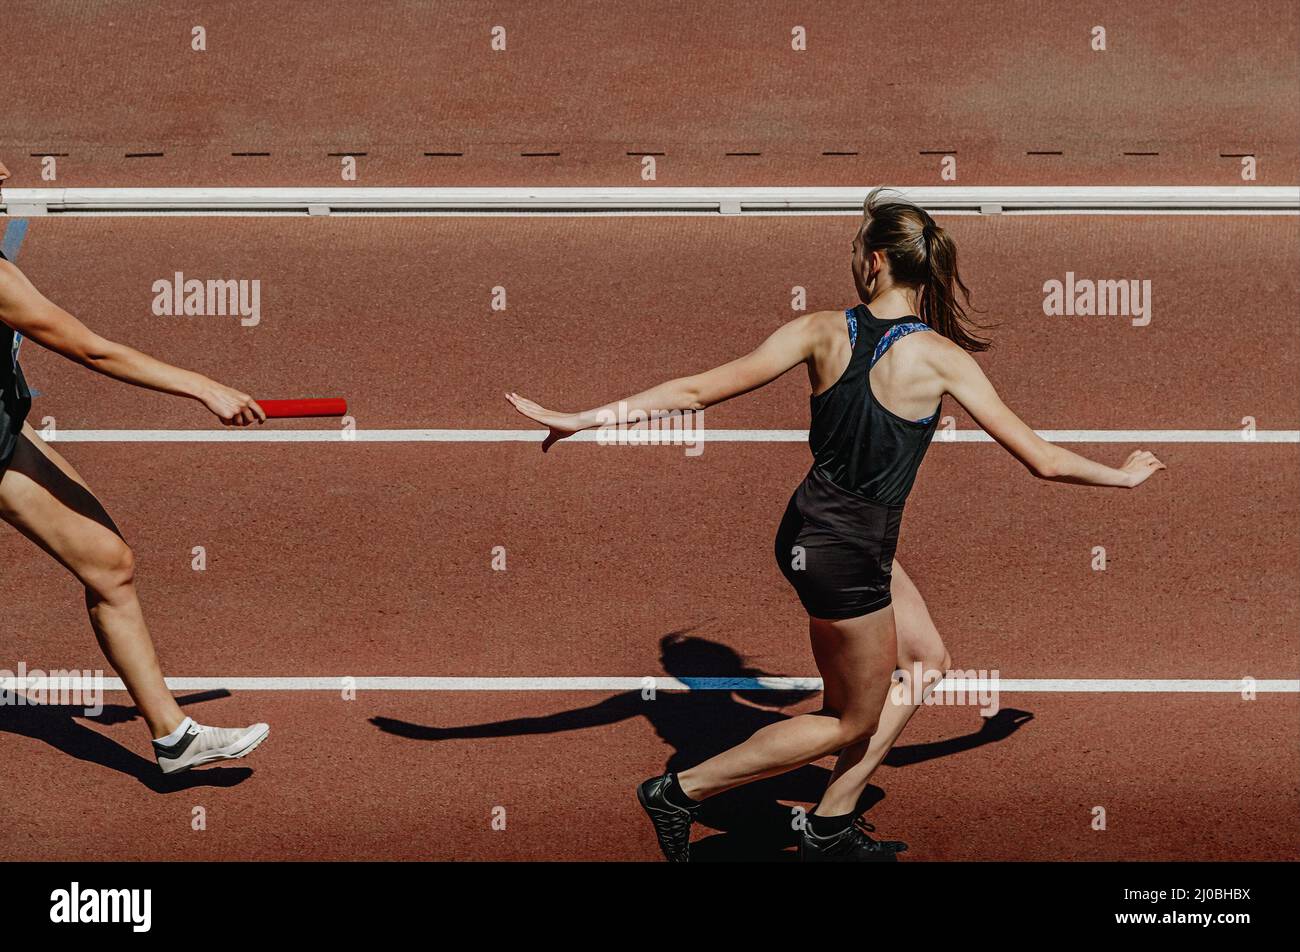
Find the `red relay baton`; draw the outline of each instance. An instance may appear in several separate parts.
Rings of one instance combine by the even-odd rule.
[[[347,402],[341,398],[313,399],[258,400],[268,419],[281,418],[332,417],[341,417],[347,414]]]

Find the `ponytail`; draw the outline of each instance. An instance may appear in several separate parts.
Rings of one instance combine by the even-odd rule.
[[[865,204],[864,244],[867,249],[882,251],[889,262],[892,276],[896,281],[920,289],[919,317],[929,326],[967,351],[980,352],[990,348],[990,341],[977,334],[984,327],[969,317],[970,292],[960,276],[955,243],[926,211],[903,199],[883,196],[883,189],[877,188],[870,193]]]

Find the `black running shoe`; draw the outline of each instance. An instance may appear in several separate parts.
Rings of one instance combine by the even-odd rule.
[[[663,793],[671,782],[671,774],[665,774],[647,780],[637,787],[637,798],[653,824],[660,848],[668,862],[690,862],[690,831],[697,809],[686,809],[669,802]]]
[[[897,862],[897,853],[906,851],[908,845],[901,841],[877,841],[869,836],[876,828],[859,816],[850,827],[838,834],[827,837],[820,837],[813,834],[810,825],[805,826],[800,839],[799,856],[801,862]]]

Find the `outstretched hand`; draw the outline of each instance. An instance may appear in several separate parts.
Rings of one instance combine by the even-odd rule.
[[[1120,469],[1126,473],[1130,480],[1129,487],[1133,488],[1141,484],[1158,470],[1167,469],[1166,465],[1148,451],[1134,450],[1128,457]]]
[[[548,433],[542,444],[543,453],[547,451],[554,443],[571,435],[581,429],[576,415],[551,411],[530,400],[524,398],[513,392],[505,393],[506,398],[519,413],[548,429]]]

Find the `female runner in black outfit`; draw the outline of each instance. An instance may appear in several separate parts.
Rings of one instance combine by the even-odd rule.
[[[689,833],[699,801],[743,784],[787,771],[839,751],[830,785],[800,838],[804,860],[867,860],[885,858],[904,845],[874,841],[854,811],[868,780],[915,711],[910,681],[914,663],[941,675],[952,664],[918,592],[894,557],[904,502],[936,427],[942,398],[951,394],[989,434],[1039,478],[1092,486],[1135,487],[1164,466],[1150,452],[1134,451],[1119,469],[1106,466],[1044,441],[1002,402],[969,352],[988,348],[965,314],[968,292],[959,275],[954,242],[923,209],[876,189],[866,200],[863,222],[853,242],[852,269],[861,304],[849,310],[812,313],[785,324],[752,353],[712,370],[659,385],[617,403],[575,414],[552,412],[513,393],[507,396],[519,412],[550,429],[545,446],[573,433],[641,412],[655,418],[674,411],[698,410],[761,387],[802,362],[812,385],[811,470],[791,499],[775,539],[777,561],[809,613],[813,654],[824,682],[823,709],[764,727],[747,741],[679,774],[652,778],[638,787],[638,797],[654,824],[662,850],[669,861],[689,860]],[[897,668],[903,673],[906,702],[890,699],[891,676]]]
[[[82,584],[91,625],[107,659],[122,679],[153,738],[152,750],[163,773],[175,773],[205,764],[243,757],[265,740],[270,728],[261,723],[242,728],[205,727],[185,716],[168,690],[142,613],[135,584],[133,554],[110,517],[71,464],[46,444],[26,421],[32,399],[19,362],[20,345],[25,337],[83,366],[129,384],[197,400],[226,425],[245,426],[263,421],[266,415],[250,396],[196,373],[169,365],[130,348],[99,336],[66,311],[46,299],[17,267],[0,255],[0,520],[6,521],[69,570]],[[8,170],[0,163],[0,184],[9,177]]]

